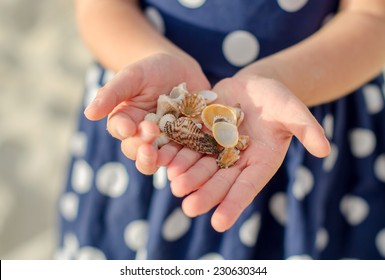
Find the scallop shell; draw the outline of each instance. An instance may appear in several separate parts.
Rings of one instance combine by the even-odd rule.
[[[201,90],[203,91],[199,91],[198,94],[199,95],[203,97],[207,105],[208,104],[209,104],[213,102],[217,99],[218,95],[216,92],[208,90]]]
[[[160,117],[166,114],[172,114],[176,116],[177,118],[179,115],[179,106],[178,102],[166,95],[161,95],[158,97],[157,104],[157,108],[156,115],[160,116]]]
[[[144,120],[146,120],[152,122],[156,124],[158,124],[160,117],[154,113],[149,113],[145,115]]]
[[[245,135],[240,135],[239,138],[237,145],[236,143],[236,148],[240,150],[241,151],[245,150],[249,145],[249,140],[250,142],[249,138],[250,140],[249,136]]]
[[[212,126],[214,122],[214,118],[218,116],[224,117],[225,118],[231,123],[235,124],[237,123],[237,119],[235,111],[232,107],[227,106],[219,104],[212,104],[207,106],[206,106],[204,110],[202,112],[201,117],[202,121],[206,127],[210,130],[212,130]]]
[[[169,97],[179,103],[182,101],[186,94],[187,95],[189,93],[186,86],[186,83],[182,83],[177,86],[173,88],[169,94]]]
[[[210,135],[201,131],[193,121],[185,117],[182,117],[173,122],[166,123],[164,132],[170,139],[191,149],[197,151],[201,153],[210,154],[219,154],[220,150],[217,143],[214,138]]]
[[[217,164],[220,168],[228,168],[232,166],[239,160],[240,156],[240,152],[237,148],[233,147],[234,148],[227,148],[222,151],[218,156],[216,160]]]
[[[192,118],[201,115],[202,111],[206,107],[206,103],[204,99],[201,95],[193,93],[189,94],[187,94],[181,102],[179,109],[181,113],[182,114],[187,117]]]
[[[165,127],[168,122],[173,122],[177,119],[176,118],[173,114],[166,114],[160,118],[159,123],[159,127],[161,131],[164,131]]]
[[[237,144],[239,139],[239,135],[237,126],[235,124],[227,122],[228,121],[218,121],[220,122],[215,122],[212,127],[212,130],[213,136],[217,142],[217,143],[223,147],[228,148],[235,147]]]

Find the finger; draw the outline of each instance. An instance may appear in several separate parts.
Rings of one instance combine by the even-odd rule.
[[[171,142],[161,147],[158,152],[158,158],[157,165],[160,166],[168,166],[170,162],[174,159],[177,154],[177,153],[184,147],[172,141]]]
[[[196,190],[212,177],[218,169],[215,159],[213,157],[205,156],[200,159],[190,168],[185,172],[173,179],[171,183],[171,190],[173,194],[177,197],[182,197]]]
[[[107,123],[107,129],[112,136],[120,140],[122,140],[135,135],[135,134],[137,130],[137,126],[135,122],[131,119],[125,111],[121,111],[113,114],[109,116]]]
[[[196,191],[192,193],[185,198],[182,203],[182,208],[184,212],[187,216],[194,217],[205,213],[209,211],[223,200],[236,179],[240,175],[240,170],[236,167],[228,169],[221,169],[216,172],[215,175],[200,188]]]
[[[149,175],[155,173],[158,168],[156,164],[157,158],[157,150],[153,145],[146,143],[144,143],[138,147],[136,163],[135,163],[138,170],[142,173],[146,175]]]
[[[203,156],[199,153],[188,148],[185,147],[181,149],[170,163],[167,170],[168,177],[171,182],[174,178],[183,173],[194,164]]]
[[[291,108],[292,112],[298,112],[290,115],[293,117],[285,119],[285,124],[287,128],[291,131],[310,153],[317,157],[326,157],[330,152],[330,145],[327,139],[321,126],[305,105],[301,104],[295,104],[296,108]],[[290,119],[290,121],[286,120]]]
[[[212,217],[211,221],[213,228],[219,232],[225,231],[231,227],[239,217],[246,207],[252,202],[255,197],[267,183],[273,175],[275,173],[268,173],[263,170],[258,169],[257,166],[249,166],[243,170],[223,200],[216,209]]]
[[[139,124],[139,125],[137,133],[135,136],[124,139],[121,144],[121,149],[124,155],[130,159],[135,160],[136,160],[137,155],[137,151],[140,145],[145,144],[143,143],[151,144],[156,138],[159,134],[159,128],[154,124],[148,121],[144,121]]]
[[[131,98],[140,92],[143,85],[143,72],[142,68],[138,62],[129,66],[124,69],[114,76],[114,78],[103,87],[99,90],[94,100],[87,107],[84,112],[87,118],[91,120],[98,120],[103,118],[109,114],[117,105],[126,100]]]

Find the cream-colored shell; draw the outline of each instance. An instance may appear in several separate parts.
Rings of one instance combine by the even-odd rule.
[[[201,115],[202,111],[206,107],[206,103],[203,97],[200,95],[193,93],[191,94],[187,94],[182,100],[179,107],[180,113],[185,116],[191,118]]]
[[[159,148],[170,142],[170,140],[164,132],[162,132],[155,140],[153,143],[154,146],[158,148]]]
[[[209,104],[213,102],[217,99],[218,95],[216,92],[209,90],[202,90],[198,92],[198,95],[202,96],[207,104]]]
[[[204,125],[210,130],[212,130],[212,126],[214,122],[214,118],[218,117],[219,116],[225,118],[231,123],[236,124],[237,122],[237,117],[234,109],[231,107],[219,104],[211,104],[207,106],[206,106],[204,110],[202,111],[201,118]]]
[[[179,115],[179,106],[178,102],[166,95],[161,95],[158,97],[157,104],[157,108],[156,115],[160,116],[160,117],[166,114],[170,114],[168,113],[175,115],[177,118]]]
[[[237,127],[235,124],[223,121],[219,122],[213,123],[212,130],[213,135],[214,139],[218,142],[218,144],[225,148],[229,148],[234,147],[238,144],[239,135]]]
[[[178,103],[180,103],[183,98],[189,93],[186,86],[186,83],[182,83],[177,86],[173,88],[169,94],[169,97],[174,100]]]
[[[241,151],[246,150],[249,145],[250,137],[246,135],[240,135],[239,138],[237,145],[236,143],[236,148],[240,150]]]
[[[156,124],[158,124],[160,118],[157,114],[153,113],[149,113],[145,115],[144,120],[152,122]]]
[[[173,114],[166,114],[160,118],[159,123],[159,129],[163,132],[165,129],[165,125],[166,127],[167,122],[173,122],[177,119],[176,118]]]

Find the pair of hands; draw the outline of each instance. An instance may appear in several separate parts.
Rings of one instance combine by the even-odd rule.
[[[159,134],[159,128],[154,124],[143,120],[148,111],[155,111],[158,95],[167,93],[176,85],[186,82],[189,91],[209,89],[210,85],[198,64],[193,59],[167,54],[157,54],[130,65],[121,71],[104,87],[99,91],[94,101],[86,108],[85,115],[91,120],[98,120],[108,115],[107,130],[115,137],[122,140],[121,149],[128,158],[136,161],[136,165],[139,171],[145,174],[153,174],[159,166],[168,166],[168,176],[171,182],[172,193],[178,197],[184,197],[182,208],[186,215],[193,217],[207,212],[217,206],[211,220],[212,225],[216,231],[222,232],[230,228],[239,216],[277,171],[284,158],[294,134],[309,152],[318,157],[325,157],[329,152],[329,144],[324,135],[323,130],[304,104],[285,87],[277,81],[261,77],[238,74],[231,78],[225,79],[216,84],[212,90],[218,93],[217,103],[228,105],[240,103],[245,115],[245,119],[239,129],[240,134],[250,135],[250,146],[241,155],[240,160],[230,169],[219,169],[213,157],[203,155],[171,142],[158,150],[151,144]]]

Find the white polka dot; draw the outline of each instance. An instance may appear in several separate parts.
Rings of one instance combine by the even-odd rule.
[[[377,179],[385,183],[385,154],[381,154],[383,155],[378,156],[376,160],[375,159],[374,168],[374,172]]]
[[[315,244],[318,251],[323,251],[326,247],[328,243],[329,239],[329,236],[327,230],[323,228],[319,229],[316,236],[316,240]]]
[[[161,15],[158,10],[153,7],[149,7],[145,10],[145,14],[147,18],[155,29],[160,33],[163,34],[165,34],[165,26],[164,21]]]
[[[79,199],[77,195],[72,192],[68,192],[70,193],[65,193],[60,199],[59,204],[60,212],[65,219],[69,221],[72,221],[76,219],[78,212]]]
[[[259,213],[254,213],[250,218],[243,223],[240,229],[239,236],[242,243],[246,246],[251,247],[255,245],[257,240],[260,227],[260,223],[261,217]]]
[[[271,197],[269,204],[269,208],[272,215],[281,225],[285,225],[285,224],[287,220],[287,198],[286,194],[282,192],[278,192]]]
[[[376,139],[375,135],[371,130],[367,129],[359,128],[357,128],[352,130],[349,136],[352,154],[358,158],[362,158],[368,156],[372,153],[376,146]]]
[[[379,252],[381,255],[381,256],[385,258],[385,229],[382,229],[376,236],[375,241],[376,247]]]
[[[332,143],[330,145],[331,149],[330,153],[327,157],[323,159],[323,170],[327,172],[331,171],[334,167],[337,159],[338,157],[339,150],[336,144]]]
[[[137,251],[146,247],[147,242],[148,238],[148,224],[146,220],[135,220],[127,225],[124,232],[124,239],[126,244],[131,250],[136,251]]]
[[[224,260],[224,257],[221,255],[217,253],[208,253],[199,258],[199,260]]]
[[[118,162],[109,162],[100,167],[97,172],[96,179],[96,186],[99,191],[103,194],[107,196],[114,197],[118,197],[122,195],[126,191],[129,181],[129,177],[126,169],[124,165]]]
[[[78,157],[82,157],[85,155],[87,148],[88,140],[87,136],[84,132],[80,131],[78,131],[72,136],[71,143],[71,150],[74,156]]]
[[[79,247],[79,242],[76,236],[72,233],[65,233],[63,239],[63,244],[62,248],[61,248],[55,252],[54,258],[58,260],[67,260],[74,259]]]
[[[295,180],[293,184],[293,194],[298,200],[302,200],[312,189],[313,188],[314,180],[313,176],[310,170],[304,166],[300,166],[297,170],[296,172],[296,176]]]
[[[351,195],[345,195],[342,199],[340,203],[340,210],[343,215],[349,224],[353,225],[354,226],[360,224],[367,216],[369,212],[369,207],[367,202],[363,199],[357,196]]]
[[[71,179],[72,186],[74,190],[80,194],[81,194],[85,193],[89,191],[91,187],[93,179],[93,171],[89,164],[84,160],[76,160],[73,167],[73,171]]]
[[[186,234],[190,227],[191,223],[191,219],[184,214],[181,208],[177,208],[171,213],[165,221],[164,225],[162,230],[163,238],[168,241],[175,241],[182,237],[185,233]]]
[[[162,166],[154,173],[153,178],[153,184],[156,189],[163,189],[167,184],[167,168],[163,166]]]
[[[255,60],[258,56],[259,52],[259,44],[257,40],[254,35],[246,31],[238,30],[239,31],[234,31],[228,34],[224,39],[222,49],[223,49],[223,53],[226,59],[232,64],[239,67],[243,66],[250,63]]]
[[[85,247],[81,247],[78,252],[76,258],[78,260],[105,260],[106,258],[103,252],[99,249],[94,247],[88,246],[83,246]]]
[[[334,118],[332,114],[326,114],[324,118],[322,123],[325,133],[326,136],[329,140],[332,139],[333,135],[334,127]]]
[[[380,87],[376,85],[372,84],[367,84],[369,85],[364,86],[362,90],[363,90],[363,94],[366,106],[367,109],[369,113],[374,114],[379,112],[383,109],[384,105],[384,98],[381,91]]]
[[[141,248],[139,249],[138,250],[136,254],[135,259],[136,260],[146,260],[147,258],[147,249],[145,248]]]
[[[179,3],[185,7],[193,9],[201,7],[206,1],[207,0],[178,0]]]
[[[288,12],[297,12],[307,4],[308,0],[277,0],[280,7],[284,10]]]
[[[294,255],[287,258],[287,260],[312,260],[312,257],[306,254],[302,254],[304,255]]]

